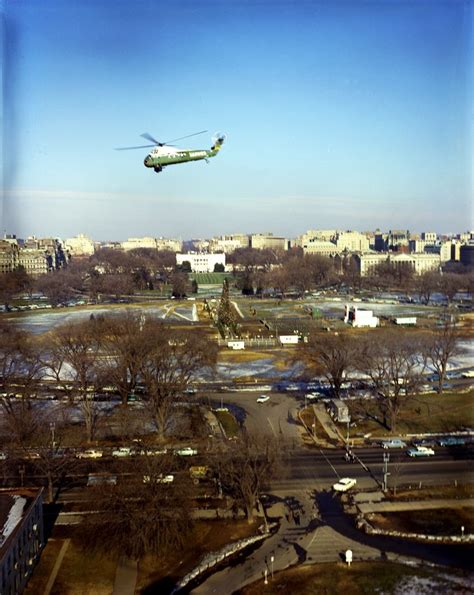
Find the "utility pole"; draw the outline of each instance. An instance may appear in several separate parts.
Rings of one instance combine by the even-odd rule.
[[[383,470],[383,478],[382,489],[385,493],[386,492],[388,488],[388,477],[390,474],[388,471],[388,465],[390,458],[390,454],[388,453],[384,453],[383,456],[384,467]]]

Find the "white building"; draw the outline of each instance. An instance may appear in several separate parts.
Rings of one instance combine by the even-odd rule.
[[[168,250],[176,253],[182,249],[182,240],[162,238],[144,237],[142,238],[131,238],[121,243],[121,246],[124,251],[134,250],[132,249],[142,248],[158,250]]]
[[[123,250],[127,251],[139,248],[145,248],[156,249],[156,242],[155,238],[149,237],[144,237],[142,238],[130,238],[123,242],[121,242],[121,246]]]
[[[335,240],[336,246],[340,251],[357,252],[367,252],[369,249],[369,239],[366,235],[359,232],[349,231],[345,231],[343,232],[338,232],[335,236]]]
[[[222,264],[225,268],[225,254],[188,253],[186,254],[176,253],[176,261],[177,265],[182,265],[185,261],[190,263],[192,272],[213,272],[216,264]]]
[[[315,254],[329,257],[341,253],[342,249],[338,248],[334,242],[328,241],[315,239],[311,239],[302,245],[303,251],[306,254]]]
[[[374,328],[379,326],[379,318],[374,316],[373,315],[373,311],[359,308],[355,306],[351,307],[346,304],[345,307],[344,323],[349,324],[356,328],[367,327]]]
[[[438,271],[441,264],[440,254],[416,253],[409,254],[401,253],[375,253],[356,254],[355,258],[361,276],[366,276],[371,274],[377,265],[385,262],[389,262],[395,266],[408,266],[412,268],[415,274],[421,274],[428,271]]]
[[[89,256],[95,253],[95,245],[93,241],[82,233],[72,238],[66,239],[64,243],[65,249],[73,256]]]

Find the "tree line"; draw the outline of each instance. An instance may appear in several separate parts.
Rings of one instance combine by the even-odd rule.
[[[241,248],[228,255],[227,261],[233,272],[229,282],[244,295],[261,295],[268,293],[273,295],[301,297],[308,291],[327,288],[344,289],[353,291],[394,289],[417,295],[422,303],[428,303],[435,292],[442,294],[449,303],[460,290],[473,294],[474,274],[468,268],[448,262],[443,272],[427,272],[421,275],[415,275],[411,267],[388,262],[377,265],[368,276],[361,277],[355,259],[350,255],[331,258],[319,255],[304,254],[301,248],[295,248],[288,251],[260,250],[249,248]],[[72,259],[66,267],[35,278],[30,277],[21,269],[2,275],[2,284],[0,290],[0,299],[7,307],[18,293],[38,291],[45,295],[52,305],[64,304],[75,298],[84,297],[93,302],[99,302],[105,298],[120,299],[145,290],[153,290],[179,298],[197,292],[197,283],[190,280],[187,266],[177,266],[174,252],[148,249],[137,249],[127,252],[110,249],[101,249],[87,259]]]
[[[425,376],[429,371],[436,374],[436,389],[438,393],[443,393],[449,362],[462,352],[459,332],[454,321],[446,319],[439,327],[428,331],[405,330],[389,328],[381,328],[362,335],[345,332],[310,336],[307,344],[302,346],[296,357],[305,362],[307,371],[314,375],[321,375],[328,381],[333,398],[341,397],[343,383],[351,376],[366,378],[380,411],[382,425],[392,432],[396,432],[398,419],[404,403],[418,395],[426,380]]]

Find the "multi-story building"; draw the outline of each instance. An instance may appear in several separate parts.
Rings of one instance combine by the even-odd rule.
[[[334,242],[315,239],[311,239],[302,246],[303,250],[305,254],[314,254],[331,257],[341,253],[342,249],[337,247],[337,246]]]
[[[471,243],[460,246],[460,259],[461,263],[465,265],[465,266],[474,267],[474,243]]]
[[[359,269],[361,276],[366,276],[372,273],[375,267],[381,263],[388,262],[396,266],[408,266],[413,269],[415,274],[421,274],[425,272],[439,270],[441,263],[440,254],[412,253],[413,254],[398,253],[369,253],[367,254],[356,254],[354,257]]]
[[[182,240],[174,239],[169,239],[161,237],[156,239],[156,249],[159,250],[175,252],[181,252],[183,244]]]
[[[37,276],[48,273],[51,269],[51,265],[48,259],[48,254],[43,249],[23,248],[19,250],[18,257],[18,266],[22,267],[29,276]]]
[[[271,232],[266,234],[254,234],[250,235],[250,247],[256,249],[288,250],[288,239],[281,237],[274,236]]]
[[[434,232],[422,232],[421,235],[421,239],[425,241],[427,245],[428,244],[436,244],[437,240],[437,234]]]
[[[216,264],[219,264],[225,266],[226,261],[225,254],[192,253],[181,254],[177,252],[176,257],[176,261],[177,265],[181,265],[185,262],[189,262],[191,267],[191,272],[213,272]]]
[[[249,248],[249,236],[242,234],[236,234],[234,235],[225,235],[217,237],[212,238],[209,242],[208,250],[213,253],[217,252],[221,252],[229,254],[240,248]]]
[[[125,251],[141,248],[160,250],[167,250],[175,252],[182,250],[182,241],[175,239],[168,239],[161,237],[160,238],[146,237],[142,238],[131,238],[121,243],[121,248]]]
[[[72,238],[66,239],[64,243],[65,249],[73,256],[91,256],[95,251],[95,245],[93,241],[82,233]]]
[[[334,238],[336,246],[340,251],[353,252],[367,252],[369,249],[369,240],[367,236],[358,232],[352,231],[345,231],[341,232],[337,232]]]
[[[142,238],[130,238],[125,241],[121,242],[122,249],[127,251],[139,248],[143,248],[156,249],[156,240],[151,237],[144,237]]]
[[[7,273],[13,271],[18,267],[19,250],[18,243],[4,239],[0,241],[0,273]]]
[[[15,490],[9,489],[0,492],[0,562],[0,591],[2,595],[16,595],[23,592],[39,558],[45,543],[43,529],[42,490],[24,489]]]

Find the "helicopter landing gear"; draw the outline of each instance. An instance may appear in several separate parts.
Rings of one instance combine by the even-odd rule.
[[[157,173],[160,173],[162,170],[163,169],[161,165],[159,165],[154,167],[154,171]]]

